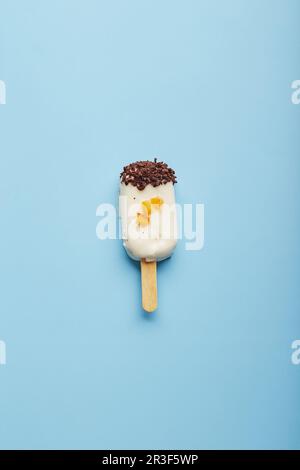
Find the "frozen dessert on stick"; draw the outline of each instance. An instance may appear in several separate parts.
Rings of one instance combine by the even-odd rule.
[[[120,176],[120,199],[119,203],[122,231],[123,244],[130,257],[141,262],[142,298],[142,303],[145,310],[151,312],[157,308],[156,262],[170,257],[176,247],[177,237],[177,223],[174,185],[176,181],[175,172],[166,163],[155,161],[139,161],[125,166]]]

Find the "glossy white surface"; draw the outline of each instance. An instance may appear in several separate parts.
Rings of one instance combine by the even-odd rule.
[[[123,244],[129,256],[136,260],[145,259],[149,261],[155,260],[159,261],[169,257],[173,252],[176,246],[177,240],[177,223],[174,186],[171,182],[164,185],[160,185],[156,188],[148,184],[144,190],[138,190],[134,185],[121,183],[120,188],[119,209],[121,220]],[[141,203],[146,200],[149,200],[154,197],[158,197],[162,198],[164,202],[160,209],[152,211],[149,224],[145,227],[139,226],[136,221],[136,214],[141,211]]]

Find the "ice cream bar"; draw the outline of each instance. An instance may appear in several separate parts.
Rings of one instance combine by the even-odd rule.
[[[176,180],[175,172],[165,162],[158,162],[155,158],[154,161],[139,161],[125,166],[120,176],[120,197],[119,204],[123,243],[128,255],[132,258],[141,262],[142,286],[142,301],[145,311],[154,311],[157,307],[156,262],[170,257],[176,247],[177,237],[177,224],[175,198],[174,184]]]

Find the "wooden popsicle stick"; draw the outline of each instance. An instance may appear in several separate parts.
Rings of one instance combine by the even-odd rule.
[[[143,258],[141,261],[141,274],[142,296],[142,304],[145,311],[149,312],[153,312],[157,307],[157,286],[156,265],[156,261],[147,262]]]

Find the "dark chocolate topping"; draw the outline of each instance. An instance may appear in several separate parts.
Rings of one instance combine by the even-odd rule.
[[[122,172],[120,176],[122,182],[128,185],[129,183],[136,187],[140,190],[142,190],[149,184],[155,187],[159,185],[168,183],[169,182],[176,183],[175,171],[169,167],[166,163],[162,162],[157,162],[156,158],[154,162],[150,161],[139,161],[128,165],[124,167]]]

